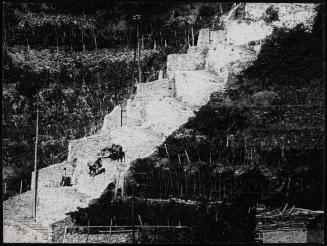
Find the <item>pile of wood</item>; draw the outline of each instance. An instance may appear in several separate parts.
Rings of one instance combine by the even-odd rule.
[[[315,219],[319,214],[323,214],[323,211],[315,211],[307,209],[300,208],[296,208],[295,205],[291,208],[287,208],[288,204],[286,204],[284,208],[280,208],[273,210],[269,210],[265,209],[260,212],[256,216],[258,222],[257,229],[260,230],[266,229],[283,228],[285,229],[290,228],[301,227],[305,227],[309,224],[311,220]]]

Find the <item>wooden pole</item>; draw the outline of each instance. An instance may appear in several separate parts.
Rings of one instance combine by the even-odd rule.
[[[133,179],[132,192],[132,243],[135,244],[135,227],[134,223],[135,225],[134,220],[134,193],[135,179]]]
[[[134,50],[134,58],[133,63],[132,78],[132,87],[131,91],[133,92],[134,91],[135,75],[135,66],[136,60],[137,44],[137,37],[136,40]]]
[[[63,243],[65,243],[66,236],[67,232],[67,226],[65,226],[64,234],[63,239]]]
[[[192,42],[192,46],[194,46],[194,36],[193,25],[191,28]]]
[[[185,184],[186,186],[185,190],[187,193],[188,189],[187,178],[187,173],[185,171]]]
[[[188,163],[191,164],[189,156],[186,150],[185,149],[185,153],[188,160]]]
[[[139,32],[139,26],[137,22],[137,36],[138,52],[138,66],[139,78],[138,82],[141,83],[141,71],[140,60],[141,52],[140,47]]]
[[[221,2],[219,3],[220,15],[222,15],[223,11],[222,7],[222,3]]]
[[[123,125],[123,110],[121,105],[121,128]]]
[[[22,192],[22,181],[21,179],[20,186],[20,195]]]
[[[110,229],[109,233],[108,242],[109,243],[111,239],[112,229],[112,218],[110,224]]]
[[[141,226],[143,226],[142,219],[141,221],[141,217],[142,216],[138,215],[138,218]]]
[[[164,144],[165,148],[165,150],[170,161],[171,161],[170,156],[168,151],[167,146],[168,145]]]
[[[189,48],[190,44],[189,32],[189,28],[187,31],[187,48]]]
[[[4,188],[4,192],[5,194],[7,190],[7,186],[5,181]]]
[[[121,188],[121,194],[123,198],[124,193],[125,179],[125,175],[123,175],[123,184]]]
[[[39,110],[37,107],[37,111],[36,128],[36,132],[35,149],[34,167],[34,204],[33,215],[35,222],[36,220],[36,216],[37,198],[37,155],[38,137],[38,133],[39,115]]]
[[[88,219],[88,224],[87,231],[86,244],[88,242],[89,232],[89,221]]]

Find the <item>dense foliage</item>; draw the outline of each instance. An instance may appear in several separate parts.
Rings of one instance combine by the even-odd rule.
[[[80,138],[86,135],[91,134],[100,129],[104,116],[112,110],[113,106],[123,100],[126,96],[128,88],[131,84],[131,79],[133,71],[132,60],[132,50],[111,51],[107,50],[102,51],[101,60],[99,52],[85,53],[81,54],[77,53],[68,54],[63,52],[58,53],[50,50],[34,51],[25,53],[19,49],[9,49],[5,54],[3,106],[2,104],[4,133],[3,137],[7,140],[4,144],[4,167],[13,167],[18,178],[28,178],[33,167],[34,151],[36,110],[37,104],[40,112],[39,131],[40,136],[38,158],[40,168],[62,161],[67,157],[67,149],[69,140]],[[144,53],[142,64],[146,65],[153,52],[148,51]],[[53,59],[58,58],[56,63]],[[59,69],[56,64],[60,64]]]
[[[140,34],[144,36],[143,44],[147,48],[152,48],[155,41],[157,46],[164,46],[166,42],[170,46],[182,46],[186,42],[191,42],[191,27],[194,27],[194,35],[201,27],[212,25],[212,19],[216,18],[229,10],[233,3],[191,3],[187,4],[183,3],[139,3],[133,2],[121,3],[118,2],[114,3],[102,3],[84,4],[78,7],[75,3],[37,4],[26,4],[6,3],[5,8],[5,42],[9,45],[29,45],[32,47],[37,47],[62,46],[69,50],[80,50],[112,47],[125,45],[134,46],[136,29],[132,17],[137,14],[141,14],[141,19],[139,22]]]
[[[253,242],[254,238],[255,220],[254,203],[246,196],[240,195],[231,202],[224,202],[221,204],[213,203],[209,203],[205,200],[192,204],[180,203],[172,200],[162,201],[155,201],[140,199],[134,199],[134,207],[135,223],[139,225],[138,214],[141,218],[143,224],[150,225],[178,225],[187,226],[187,229],[145,229],[141,230],[139,240],[144,243],[201,243],[230,242],[230,243],[245,242]],[[79,208],[78,211],[69,213],[73,220],[78,225],[109,225],[112,218],[114,225],[131,225],[132,198],[112,200],[113,193],[109,192],[103,194],[101,198],[92,205],[87,208]],[[107,196],[105,200],[104,196]]]

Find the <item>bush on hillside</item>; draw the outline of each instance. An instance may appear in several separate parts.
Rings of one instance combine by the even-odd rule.
[[[272,91],[263,90],[265,91],[262,91],[255,93],[252,97],[256,106],[269,106],[273,104],[276,100],[278,96],[278,95],[276,92]]]
[[[279,13],[278,9],[274,8],[274,6],[269,6],[271,7],[267,8],[263,17],[263,20],[268,23],[275,22],[273,21],[277,21],[279,20],[279,16],[278,12]]]

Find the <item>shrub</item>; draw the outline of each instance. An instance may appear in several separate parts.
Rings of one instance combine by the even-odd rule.
[[[276,9],[272,6],[270,6],[265,12],[264,16],[263,17],[264,21],[268,23],[272,23],[271,22],[279,20],[278,9]]]
[[[259,106],[268,106],[274,103],[276,100],[278,96],[277,92],[264,90],[254,94],[252,97],[252,100],[253,98],[255,104]]]

